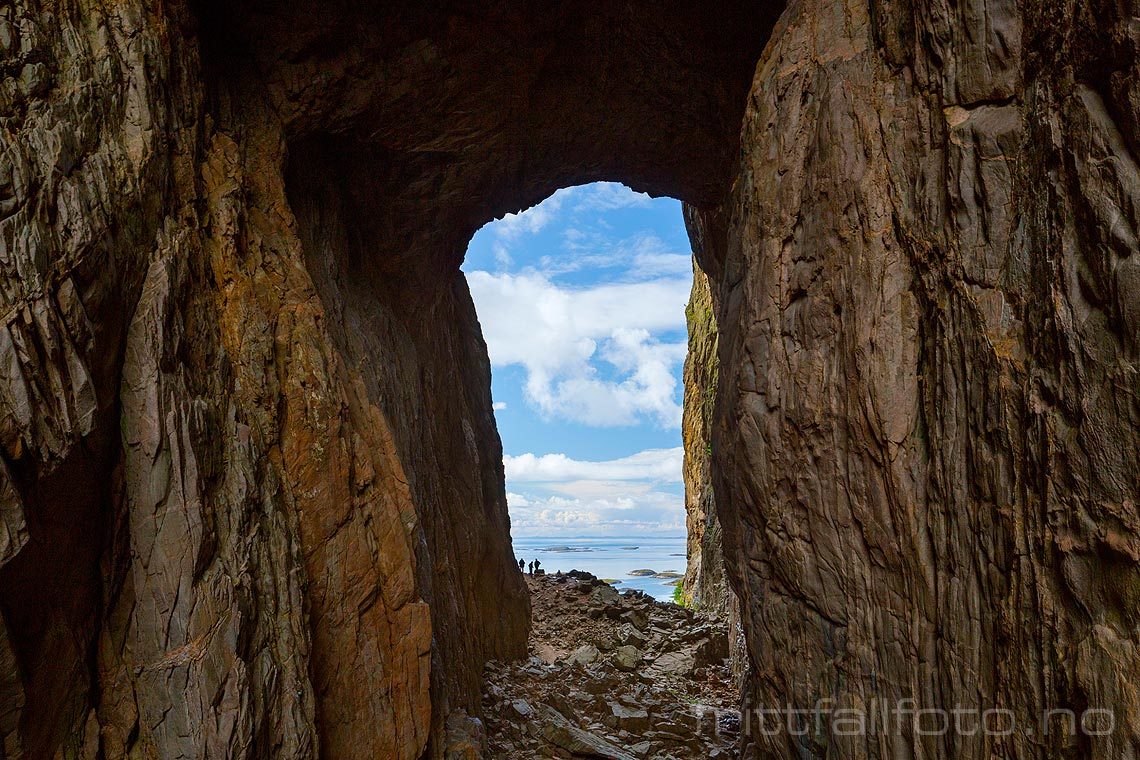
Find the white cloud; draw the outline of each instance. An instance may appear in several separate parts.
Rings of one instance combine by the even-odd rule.
[[[652,201],[650,196],[644,193],[637,192],[620,183],[612,182],[597,182],[583,187],[580,192],[578,201],[574,208],[578,210],[609,211],[631,207],[647,207]]]
[[[499,242],[495,242],[492,247],[493,252],[496,263],[500,270],[509,269],[513,263],[513,258],[506,246]]]
[[[501,411],[507,409],[507,403],[502,401],[498,402],[493,402],[493,410],[497,411]]]
[[[685,531],[685,517],[682,496],[659,491],[652,491],[631,497],[569,498],[557,495],[538,497],[508,492],[508,504],[511,512],[512,532],[515,536],[534,535],[557,535],[576,536],[607,533],[629,535],[632,531],[677,534]]]
[[[681,408],[676,402],[676,366],[684,361],[685,342],[661,342],[653,333],[684,330],[684,309],[690,290],[689,278],[661,278],[640,282],[605,284],[587,288],[570,288],[553,284],[545,275],[534,272],[516,275],[475,271],[467,274],[493,366],[522,365],[526,370],[525,396],[543,413],[597,426],[629,425],[646,415],[668,429],[680,427]],[[597,364],[600,359],[612,367],[620,375],[615,381],[602,377]]]
[[[530,453],[515,456],[505,455],[504,462],[507,479],[513,482],[546,482],[651,480],[661,482],[682,482],[683,448],[677,447],[668,449],[649,449],[618,459],[599,461],[576,460],[559,453],[536,456]]]
[[[687,254],[656,252],[646,252],[635,255],[632,262],[631,273],[635,275],[647,276],[661,276],[680,275],[692,277],[692,262],[691,253]]]
[[[599,461],[577,460],[560,453],[537,456],[531,453],[504,457],[512,528],[516,535],[578,535],[610,532],[627,534],[631,530],[675,533],[684,531],[683,494],[674,486],[682,481],[683,449],[677,447],[669,449],[650,449],[617,459]]]
[[[692,278],[692,252],[673,252],[656,234],[640,232],[618,240],[609,233],[570,227],[563,232],[562,252],[543,256],[540,260],[541,273],[551,276],[588,269],[624,269],[624,280],[635,281],[665,277]]]
[[[517,240],[527,234],[536,234],[553,221],[567,200],[579,190],[572,187],[558,190],[540,203],[517,213],[508,213],[501,219],[494,223],[494,232],[500,238],[509,241]]]

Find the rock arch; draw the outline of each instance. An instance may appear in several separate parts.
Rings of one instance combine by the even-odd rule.
[[[711,3],[421,3],[119,2],[91,7],[45,0],[18,0],[0,11],[0,315],[0,614],[0,728],[6,756],[302,757],[438,757],[447,714],[477,709],[481,661],[523,652],[527,603],[509,556],[499,445],[491,414],[486,353],[458,265],[468,236],[486,219],[530,205],[560,186],[605,178],[685,200],[720,328],[718,402],[712,423],[713,474],[730,578],[739,594],[751,661],[748,704],[864,704],[910,697],[924,705],[1008,708],[1028,724],[1045,707],[1120,707],[1118,733],[1106,737],[817,736],[807,749],[786,737],[758,740],[757,754],[834,756],[1122,756],[1135,749],[1136,598],[1137,412],[1137,45],[1129,15],[1107,0],[942,3],[883,0]]]

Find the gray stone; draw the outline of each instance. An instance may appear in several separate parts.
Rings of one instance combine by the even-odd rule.
[[[628,645],[624,645],[614,650],[611,656],[611,661],[619,670],[628,671],[632,671],[636,669],[641,665],[643,656],[642,651],[633,646]]]
[[[568,664],[575,664],[581,666],[585,666],[593,663],[597,661],[600,655],[598,648],[591,644],[586,644],[575,650],[565,657],[563,661]]]
[[[614,744],[595,734],[572,725],[565,717],[551,708],[545,708],[542,712],[542,735],[549,742],[571,753],[608,760],[630,760],[634,757]]]

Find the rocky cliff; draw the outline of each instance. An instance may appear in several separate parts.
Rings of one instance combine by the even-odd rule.
[[[685,597],[703,612],[715,617],[725,617],[729,608],[730,591],[724,567],[721,529],[716,510],[711,477],[712,458],[711,431],[718,371],[716,323],[711,289],[706,274],[694,263],[693,287],[686,311],[688,350],[683,371],[685,404],[682,425],[684,456],[683,472],[687,529],[687,568],[682,587]],[[693,229],[691,236],[699,248],[699,233]]]
[[[440,758],[448,729],[479,713],[483,661],[524,652],[529,600],[513,563],[485,346],[458,263],[477,226],[576,182],[611,178],[688,202],[700,266],[709,278],[718,365],[708,463],[729,579],[739,598],[751,667],[747,704],[811,709],[821,699],[867,711],[908,698],[921,707],[1011,710],[1012,733],[869,733],[753,734],[750,751],[761,757],[1129,757],[1137,753],[1140,452],[1137,353],[1140,342],[1140,84],[1135,4],[1116,0],[810,0],[706,3],[352,2],[14,0],[0,8],[0,730],[4,758]],[[1117,729],[1107,735],[1040,730],[1046,709],[1113,709]]]
[[[313,194],[330,192],[325,171],[287,178],[286,166],[305,166],[303,144],[289,164],[290,115],[249,67],[244,51],[214,37],[204,9],[124,3],[103,7],[22,3],[4,9],[5,93],[2,379],[3,509],[8,538],[0,589],[3,616],[5,757],[403,757],[419,757],[452,709],[477,710],[482,659],[523,652],[527,626],[527,596],[511,560],[500,459],[489,404],[489,369],[461,277],[452,269],[410,297],[374,295],[369,333],[325,273],[357,251],[361,236],[346,241],[336,193],[314,211]],[[431,317],[452,326],[428,346],[421,340]]]
[[[1137,6],[1117,2],[802,0],[789,4],[757,69],[744,122],[740,170],[725,205],[697,213],[707,224],[698,255],[718,294],[720,381],[712,434],[713,482],[730,576],[740,598],[755,676],[748,687],[751,706],[857,710],[871,725],[885,708],[965,710],[965,730],[940,731],[937,714],[917,730],[909,717],[892,729],[836,732],[828,721],[811,722],[804,736],[753,731],[752,752],[761,757],[1116,758],[1135,756],[1140,745],[1137,604],[1140,585],[1140,403],[1140,250],[1140,108]],[[1107,710],[1074,732],[1060,718],[1045,731],[1048,710]],[[998,710],[991,731],[976,730],[984,710]]]
[[[500,446],[491,410],[488,357],[459,264],[472,231],[492,217],[527,206],[565,185],[609,177],[706,206],[720,198],[733,166],[745,93],[777,8],[733,3],[710,9],[652,4],[441,3],[89,2],[17,0],[0,7],[0,675],[0,730],[4,758],[410,758],[443,756],[447,728],[479,713],[483,662],[525,653],[529,599],[511,556]]]

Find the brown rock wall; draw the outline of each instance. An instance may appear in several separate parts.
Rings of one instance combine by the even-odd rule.
[[[576,182],[614,177],[697,201],[718,195],[731,165],[745,88],[773,11],[733,6],[662,14],[648,2],[608,7],[475,4],[78,3],[20,0],[0,9],[0,448],[0,725],[5,757],[438,757],[449,712],[478,714],[483,660],[524,653],[528,601],[510,553],[500,449],[491,410],[488,360],[459,264],[466,241],[480,223]]]
[[[1018,728],[1011,734],[919,734],[912,728],[849,737],[814,729],[804,738],[754,735],[753,752],[763,757],[1126,757],[1138,748],[1134,682],[1137,491],[1137,365],[1135,159],[1136,24],[1120,6],[1103,3],[802,2],[791,3],[759,65],[742,134],[743,157],[730,200],[709,222],[725,218],[725,235],[701,252],[706,271],[720,272],[720,399],[713,428],[714,482],[730,574],[740,597],[754,675],[749,704],[812,709],[820,699],[868,713],[906,698],[923,708],[1011,709]],[[1109,737],[1042,732],[1041,714],[1052,708],[1114,710],[1118,729]]]
[[[687,599],[702,612],[718,618],[726,615],[730,605],[730,591],[724,567],[721,530],[714,497],[711,471],[712,459],[711,432],[718,372],[716,318],[708,276],[694,263],[694,281],[686,312],[688,331],[688,350],[684,367],[685,404],[682,425],[682,438],[685,454],[683,474],[684,479],[687,532],[687,568],[682,587]],[[699,243],[700,235],[696,232],[692,238]]]

